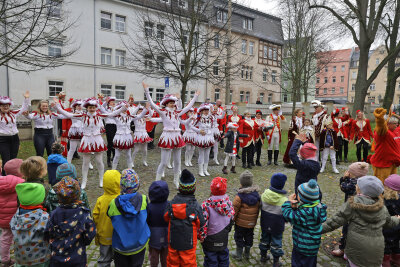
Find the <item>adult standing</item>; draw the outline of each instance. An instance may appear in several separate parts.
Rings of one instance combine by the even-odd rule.
[[[116,134],[117,128],[116,121],[114,117],[106,117],[105,120],[105,127],[107,143],[107,166],[110,167],[112,166],[112,162],[114,158],[115,154],[114,143],[113,141]],[[102,105],[104,109],[103,112],[108,113],[110,113],[114,111],[115,106],[116,102],[116,98],[114,97],[108,97],[104,103]]]
[[[154,149],[154,142],[156,126],[159,123],[155,122],[151,121],[152,120],[147,120],[146,123],[146,130],[149,136],[152,140],[152,141],[148,143],[148,150]],[[153,110],[151,109],[153,111],[152,114],[152,118],[159,118],[159,114]],[[157,106],[159,106],[159,103],[157,103]]]
[[[242,116],[240,115],[238,115],[238,107],[234,105],[236,104],[234,103],[232,103],[231,112],[232,110],[232,115],[229,115],[227,119],[227,124],[232,123],[233,123],[240,124],[238,123],[242,120]],[[237,152],[236,157],[240,160],[239,151],[240,146],[238,142],[237,147]]]
[[[341,112],[342,128],[343,139],[342,142],[342,149],[339,151],[343,151],[344,161],[346,164],[348,161],[348,148],[349,140],[351,132],[352,121],[353,121],[349,113],[349,111],[347,107],[343,107]],[[342,155],[340,152],[339,155],[340,160],[342,159]]]
[[[333,122],[333,128],[337,135],[337,144],[338,148],[336,152],[336,163],[339,165],[342,160],[342,152],[344,132],[343,129],[343,124],[342,120],[340,116],[340,111],[338,108],[334,108],[334,109],[331,114],[332,124]]]
[[[212,114],[214,118],[213,121],[212,131],[214,136],[215,142],[213,148],[212,146],[213,158],[216,165],[219,165],[218,158],[218,149],[219,143],[222,139],[223,133],[225,133],[219,129],[221,129],[218,122],[219,121],[223,120],[225,117],[225,111],[223,107],[214,106],[213,111],[212,109]]]
[[[352,123],[351,131],[350,140],[354,140],[354,144],[355,142],[357,149],[356,154],[359,162],[363,161],[366,162],[368,155],[369,150],[369,146],[373,137],[373,135],[370,124],[370,120],[366,119],[363,112],[358,109],[356,113],[357,115],[356,119]],[[363,157],[360,156],[363,155]]]
[[[246,136],[248,137],[243,137],[241,138],[242,142],[240,142],[240,146],[242,149],[242,167],[252,169],[253,158],[254,154],[254,148],[255,142],[254,135],[258,127],[254,120],[251,119],[251,115],[248,111],[244,113],[244,119],[241,120],[239,124],[239,130],[240,134],[248,135]]]
[[[16,119],[29,109],[29,91],[27,91],[23,94],[24,100],[21,109],[17,110],[11,110],[10,108],[13,104],[11,98],[7,97],[0,97],[0,154],[3,164],[2,168],[3,172],[3,175],[5,175],[4,168],[6,162],[17,157],[20,143],[18,134],[17,123]]]
[[[291,165],[291,162],[289,154],[290,149],[294,141],[302,128],[304,124],[304,120],[303,111],[302,109],[296,109],[294,113],[294,115],[290,123],[288,133],[288,144],[283,158],[283,162],[287,165]]]
[[[222,105],[222,101],[221,99],[217,99],[216,101],[217,111],[217,116],[222,116],[220,115],[224,114],[223,118],[217,120],[218,126],[220,133],[221,137],[225,133],[227,122],[226,114],[225,113],[225,109]],[[220,140],[220,147],[223,148],[224,148],[224,139],[222,138]]]
[[[281,105],[272,104],[268,109],[272,110],[272,114],[269,115],[266,120],[268,124],[273,125],[273,127],[270,131],[269,134],[269,138],[268,143],[269,141],[268,154],[268,165],[271,165],[272,161],[272,154],[274,154],[274,165],[278,165],[279,146],[281,142],[281,121],[285,121],[285,117],[282,114],[281,109]]]
[[[76,153],[79,146],[82,138],[83,136],[83,124],[81,120],[76,118],[71,118],[72,124],[68,132],[68,136],[70,145],[68,150],[67,159],[68,163],[71,163],[74,155]],[[71,106],[72,110],[72,113],[82,115],[83,113],[82,109],[83,101],[79,99],[75,99],[72,104]]]
[[[257,166],[261,166],[261,162],[260,161],[262,148],[265,139],[264,128],[266,124],[265,120],[263,120],[261,110],[256,110],[256,116],[254,120],[257,126],[255,132],[255,148],[256,160],[256,164]],[[252,161],[253,163],[253,158]]]
[[[314,106],[315,112],[312,119],[312,124],[313,122],[315,133],[314,131],[315,137],[315,145],[318,149],[319,148],[320,142],[320,137],[321,133],[324,128],[324,122],[327,118],[327,114],[321,102],[317,100],[315,100],[310,103]],[[317,148],[316,156],[317,162],[319,158],[319,151]]]

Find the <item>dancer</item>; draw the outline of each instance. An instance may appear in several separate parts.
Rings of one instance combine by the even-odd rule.
[[[148,143],[152,141],[153,139],[149,137],[149,136],[146,130],[146,119],[141,115],[145,114],[146,118],[151,118],[153,115],[154,110],[149,110],[150,106],[147,102],[145,110],[142,105],[138,105],[138,110],[136,114],[138,117],[132,119],[135,126],[135,128],[133,142],[135,145],[134,150],[132,154],[132,169],[134,166],[134,162],[136,155],[139,151],[143,151],[143,158],[142,156],[143,164],[144,166],[148,166],[147,161],[147,153]]]
[[[97,112],[99,105],[100,107],[98,100],[94,98],[87,98],[82,106],[87,109],[86,113],[80,114],[74,114],[63,110],[59,104],[55,105],[58,112],[69,118],[76,118],[82,120],[83,124],[83,138],[80,147],[78,151],[83,153],[82,176],[82,181],[81,188],[85,190],[87,181],[90,159],[93,152],[94,154],[97,165],[99,178],[99,186],[103,188],[103,177],[104,171],[103,156],[102,152],[107,150],[101,135],[101,129],[103,125],[101,122],[102,118],[107,117],[114,117],[126,110],[126,106],[123,107],[110,113],[101,114]],[[55,98],[55,103],[57,103]]]
[[[218,119],[217,124],[218,122],[218,126],[220,133],[221,137],[225,133],[226,125],[227,124],[226,111],[225,107],[222,107],[222,101],[221,99],[217,99],[216,102],[216,107],[218,108],[217,113],[218,117],[219,116],[224,112],[225,112],[225,114],[223,118],[222,119]],[[223,148],[224,148],[224,142],[223,138],[221,138],[220,143],[220,147]]]
[[[231,159],[232,164],[231,171],[232,173],[236,173],[235,166],[236,164],[237,146],[240,142],[239,139],[240,137],[245,138],[249,136],[246,134],[242,134],[238,133],[238,131],[239,125],[235,123],[229,123],[227,127],[228,130],[227,133],[222,137],[227,139],[227,142],[225,148],[225,155],[224,166],[222,170],[223,174],[228,174],[228,172],[227,168],[229,159]]]
[[[233,102],[231,107],[232,115],[229,115],[227,121],[227,123],[231,123],[230,122],[239,124],[240,120],[242,120],[242,116],[240,115],[238,115],[238,107],[234,105],[236,104]],[[240,149],[239,143],[237,147],[237,152],[236,156],[239,160],[240,159],[239,152],[239,147]]]
[[[185,127],[185,131],[183,135],[183,139],[186,144],[185,153],[185,166],[193,166],[191,161],[194,154],[195,150],[194,142],[197,136],[197,133],[192,129],[192,125],[194,124],[196,117],[195,111],[192,107],[186,114],[187,119],[185,120],[181,120],[181,122]]]
[[[214,116],[210,113],[210,109],[212,109],[212,105],[203,103],[198,109],[199,116],[193,125],[192,129],[198,134],[195,139],[194,146],[198,147],[199,155],[198,161],[199,169],[199,175],[202,177],[210,175],[207,170],[208,166],[211,147],[213,147],[216,141],[214,138],[213,127],[214,121],[216,120]]]
[[[316,147],[319,148],[320,144],[320,138],[321,132],[324,128],[324,122],[326,119],[327,115],[321,102],[317,100],[315,100],[311,102],[315,110],[312,120],[314,127],[314,131],[315,137],[314,142]],[[316,157],[317,161],[319,161],[319,150],[317,150]]]
[[[288,144],[283,158],[283,162],[287,165],[290,166],[292,165],[290,160],[289,153],[291,147],[296,137],[296,135],[298,135],[304,124],[303,110],[301,109],[296,109],[294,113],[294,115],[290,123],[288,133]]]
[[[334,107],[334,109],[332,113],[331,112],[331,117],[333,124],[333,128],[337,135],[338,148],[336,152],[336,164],[339,165],[342,159],[341,157],[342,153],[343,139],[343,123],[341,117],[339,117],[340,115],[340,111],[339,109]]]
[[[350,140],[354,139],[354,143],[356,144],[357,149],[356,153],[358,161],[359,162],[363,161],[366,162],[369,150],[369,145],[371,144],[371,140],[373,137],[373,135],[370,124],[370,121],[364,117],[364,113],[362,111],[358,110],[356,111],[357,116],[355,120],[354,120],[352,124],[351,131]],[[363,150],[363,155],[361,158],[361,150]]]
[[[0,154],[3,164],[2,168],[3,172],[3,175],[5,175],[4,170],[4,166],[6,162],[17,157],[20,143],[18,134],[17,123],[16,119],[29,109],[29,91],[27,91],[23,94],[24,100],[21,109],[17,110],[11,110],[10,108],[13,104],[12,100],[8,97],[0,97]]]
[[[197,91],[194,97],[186,107],[181,110],[177,110],[176,106],[177,98],[171,95],[166,95],[161,102],[162,109],[159,108],[153,101],[150,95],[148,86],[143,82],[146,97],[152,107],[160,116],[162,120],[164,129],[160,137],[158,145],[161,149],[161,162],[157,169],[156,180],[160,180],[164,169],[167,163],[168,157],[172,152],[174,164],[174,183],[178,188],[179,184],[179,178],[181,170],[181,149],[185,144],[182,138],[179,126],[179,117],[186,113],[192,107],[201,91]]]
[[[110,167],[112,166],[112,161],[115,155],[115,150],[113,144],[113,142],[117,129],[115,118],[111,117],[107,117],[106,119],[105,117],[105,127],[107,142],[107,166]],[[114,111],[116,98],[114,97],[108,97],[101,107],[105,108],[100,112],[105,113],[109,113],[113,111]]]
[[[278,165],[279,146],[281,141],[281,121],[285,121],[285,117],[282,115],[281,106],[282,105],[278,105],[274,104],[269,107],[270,111],[271,109],[273,113],[268,116],[266,121],[270,124],[273,124],[273,127],[269,134],[269,138],[268,143],[269,141],[268,154],[268,165],[271,165],[272,161],[272,154],[274,154],[274,165]]]
[[[71,163],[74,155],[78,148],[80,144],[81,140],[83,136],[83,130],[82,132],[83,125],[82,120],[78,119],[74,117],[74,118],[70,119],[72,120],[72,124],[68,132],[68,136],[70,145],[67,156],[67,159],[68,163]],[[82,107],[83,101],[79,99],[75,99],[72,104],[71,106],[72,110],[72,113],[76,114],[81,115],[83,114]]]
[[[254,138],[254,134],[257,130],[258,129],[258,125],[251,118],[250,112],[245,112],[244,115],[244,119],[240,121],[239,127],[239,132],[248,136],[244,138],[242,138],[242,142],[240,142],[240,146],[242,149],[242,167],[252,169],[254,152],[254,146],[255,142]]]
[[[348,155],[348,150],[349,140],[351,129],[352,121],[353,121],[349,113],[349,111],[347,107],[343,107],[342,110],[342,116],[341,118],[343,126],[342,125],[343,133],[343,141],[342,139],[343,144],[343,148],[341,148],[341,151],[343,151],[344,161],[346,164],[348,161],[347,157]],[[342,153],[340,153],[339,156],[340,160],[342,160]]]
[[[216,165],[219,165],[218,156],[218,152],[219,144],[222,138],[222,136],[218,122],[219,121],[225,118],[225,109],[222,107],[214,106],[212,113],[214,117],[212,128],[212,132],[214,136],[215,142],[213,148],[214,161]]]
[[[264,131],[266,123],[262,118],[262,114],[261,110],[257,110],[256,112],[256,116],[254,120],[257,126],[258,126],[256,131],[255,132],[255,143],[256,161],[256,165],[258,166],[262,166],[260,161],[261,155],[262,147],[264,143],[265,136]],[[252,158],[252,162],[254,161]]]

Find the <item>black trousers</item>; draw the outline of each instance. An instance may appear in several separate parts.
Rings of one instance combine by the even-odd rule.
[[[146,249],[143,249],[142,251],[136,254],[130,255],[123,255],[115,251],[114,252],[114,263],[116,267],[140,267],[143,265],[145,254]]]
[[[242,151],[242,163],[245,164],[251,164],[253,160],[254,152],[254,143],[252,143],[252,144],[248,146],[243,148]]]
[[[2,161],[3,166],[2,167],[2,174],[5,175],[4,168],[5,163],[10,160],[16,158],[18,154],[20,143],[19,137],[17,133],[16,135],[10,136],[0,136],[0,154]]]
[[[113,145],[113,140],[117,129],[116,124],[106,124],[105,126],[107,142],[107,159],[111,159],[112,154],[114,155],[115,153]]]
[[[366,161],[367,159],[369,147],[369,145],[363,138],[356,146],[357,150],[356,151],[357,158],[359,162],[363,160]],[[363,158],[361,158],[361,150],[363,150]]]
[[[237,247],[252,247],[253,245],[254,228],[246,228],[236,225],[235,224],[235,228],[234,239]]]
[[[39,156],[43,157],[44,153],[45,148],[48,156],[52,153],[51,149],[52,145],[55,141],[53,133],[53,129],[45,129],[35,128],[34,131],[34,138],[33,136],[34,141],[34,145],[37,157],[38,156]]]
[[[336,159],[337,159],[341,160],[342,158],[342,151],[343,139],[340,135],[338,138],[338,147],[339,147],[337,152],[336,155]]]
[[[154,139],[156,127],[156,125],[155,125],[152,130],[153,131],[148,132],[149,137],[153,139],[152,141],[148,143],[148,148],[153,148],[154,146]]]
[[[260,162],[261,153],[263,144],[261,140],[258,140],[255,145],[256,158],[256,162]]]
[[[344,224],[346,225],[343,225],[342,232],[342,236],[340,240],[339,249],[343,251],[344,251],[346,244],[348,229],[348,224]]]
[[[347,159],[348,153],[348,149],[349,141],[344,139],[343,138],[342,142],[344,157],[346,159]]]

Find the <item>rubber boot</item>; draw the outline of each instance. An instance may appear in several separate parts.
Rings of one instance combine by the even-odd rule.
[[[271,165],[272,163],[272,155],[273,151],[272,150],[268,150],[268,163],[266,164]]]
[[[208,170],[208,163],[205,163],[203,166],[203,171],[206,176],[210,176],[210,173],[209,175],[207,168]]]
[[[266,251],[265,253],[261,253],[261,254],[260,262],[262,263],[266,263],[270,258],[268,254],[267,253]]]
[[[250,163],[248,163],[247,166],[248,169],[252,169],[252,164]]]
[[[256,166],[262,166],[259,160],[256,161]]]
[[[232,165],[231,170],[232,173],[236,173],[235,166],[233,166]]]
[[[391,267],[391,255],[389,254],[385,254],[383,259],[382,266],[383,267]]]
[[[222,170],[223,174],[228,174],[227,166],[224,166]]]
[[[399,267],[400,265],[400,254],[392,254],[391,257],[391,261],[394,266]]]
[[[236,260],[238,261],[242,260],[243,251],[243,247],[238,247],[237,246],[236,251],[231,252],[231,256]]]
[[[249,260],[250,256],[250,251],[251,247],[245,247],[244,252],[244,253],[243,257],[247,260]]]
[[[279,260],[279,257],[274,257],[273,260],[273,267],[281,267],[282,265]]]
[[[279,150],[275,150],[274,153],[274,165],[278,165],[278,160]]]
[[[199,176],[204,177],[205,175],[203,171],[203,164],[198,164],[199,166]]]

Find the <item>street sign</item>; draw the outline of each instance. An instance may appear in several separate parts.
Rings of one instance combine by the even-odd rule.
[[[165,77],[165,88],[169,88],[169,77]]]

